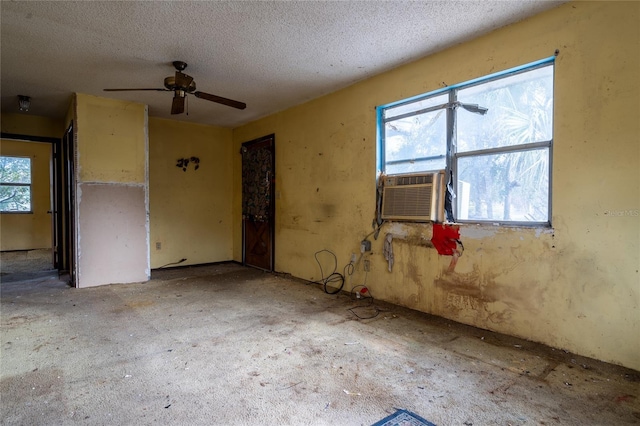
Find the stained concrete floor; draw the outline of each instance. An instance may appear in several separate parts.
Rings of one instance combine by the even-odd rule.
[[[0,253],[0,282],[6,282],[30,280],[50,276],[53,272],[53,261],[50,249],[37,249],[33,250],[4,251]]]
[[[16,279],[4,274],[1,286],[1,423],[5,425],[129,424],[252,425],[371,425],[401,407],[412,411],[438,425],[617,425],[640,424],[639,376],[637,372],[507,336],[489,332],[376,301],[379,316],[368,320],[359,320],[347,309],[359,305],[348,293],[330,296],[317,286],[233,264],[155,271],[150,282],[72,290],[54,274]],[[376,311],[365,306],[355,312],[363,316]]]

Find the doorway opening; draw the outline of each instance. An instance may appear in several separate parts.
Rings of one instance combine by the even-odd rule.
[[[12,232],[3,232],[0,259],[2,266],[1,282],[12,282],[57,275],[67,280],[69,276],[73,277],[73,224],[72,220],[73,202],[73,125],[69,126],[62,139],[29,135],[5,133],[1,134],[4,155],[26,158],[30,159],[29,180],[29,208],[25,212],[3,211],[2,216],[3,227]]]

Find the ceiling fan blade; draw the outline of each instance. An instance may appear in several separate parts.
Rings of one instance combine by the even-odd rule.
[[[225,105],[239,109],[245,109],[246,105],[245,103],[218,96],[210,94],[204,92],[197,91],[193,94],[199,98]]]
[[[103,91],[170,91],[164,88],[125,88],[123,89],[103,89]]]
[[[176,71],[175,78],[175,85],[179,88],[185,89],[186,90],[190,86],[193,81],[193,77],[192,77],[181,72],[180,71]]]
[[[175,95],[173,99],[171,111],[171,114],[180,114],[184,112],[185,108],[185,97],[183,96],[179,96]]]

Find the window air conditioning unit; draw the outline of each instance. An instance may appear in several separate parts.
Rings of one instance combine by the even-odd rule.
[[[382,219],[389,220],[400,220],[424,222],[430,221],[435,222],[444,222],[445,178],[445,171],[391,176],[385,176],[383,182]]]

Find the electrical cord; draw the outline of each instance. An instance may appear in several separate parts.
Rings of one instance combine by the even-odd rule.
[[[365,279],[363,284],[354,286],[351,290],[350,296],[353,301],[358,301],[359,305],[346,309],[359,319],[371,319],[377,317],[381,311],[374,305],[374,299],[370,291],[366,286],[366,281],[367,275],[365,272]],[[372,306],[375,312],[374,314],[365,316],[357,313],[357,310],[367,309],[371,308]]]
[[[354,267],[355,269],[353,262],[349,262],[345,267],[343,271],[343,275],[346,277],[347,275],[351,276],[354,272]]]
[[[358,301],[359,305],[348,309],[346,309],[359,319],[371,319],[376,317],[380,314],[380,310],[373,303],[373,297],[370,290],[363,285],[357,285],[351,289],[351,297],[354,301]],[[371,312],[371,308],[373,308],[374,313],[371,315],[358,314],[358,311],[366,310],[367,312]],[[356,289],[360,288],[360,290]],[[363,292],[362,290],[366,290]]]
[[[187,260],[186,258],[182,258],[182,259],[176,262],[168,263],[157,268],[157,269],[161,269],[167,267],[167,266],[176,265],[182,263]]]
[[[367,309],[365,308],[370,308],[373,303],[372,301],[370,305],[362,306],[358,306],[347,309],[350,312],[359,319],[365,320],[370,319],[372,319],[376,317],[380,314],[380,310],[377,307],[373,306],[373,308],[375,312],[371,315],[366,316],[362,315],[359,315],[356,311],[356,310]]]
[[[342,291],[345,281],[345,276],[350,276],[354,273],[355,267],[353,262],[349,262],[343,269],[343,274],[336,272],[337,268],[337,258],[335,254],[329,250],[324,249],[314,253],[314,257],[319,267],[321,275],[321,279],[316,281],[307,281],[308,284],[322,284],[324,292],[330,295],[335,295]],[[366,286],[366,282],[368,273],[365,273],[365,279],[363,284],[354,286],[351,290],[350,294],[352,299],[361,301],[360,305],[347,309],[355,316],[360,319],[371,319],[377,317],[381,311],[375,306],[373,307],[374,299],[370,291]],[[324,271],[318,255],[325,252],[331,255],[334,261],[334,267],[332,273],[325,278]],[[376,311],[373,315],[361,315],[356,312],[358,310],[372,308]],[[333,291],[329,291],[328,284],[336,283],[340,281],[340,285]]]
[[[333,295],[338,293],[343,290],[345,279],[344,275],[337,272],[337,258],[335,254],[329,250],[324,249],[314,253],[314,257],[320,269],[321,275],[321,279],[317,281],[309,281],[310,284],[322,284],[324,292],[330,295]],[[328,253],[333,256],[334,261],[334,265],[333,272],[325,278],[323,269],[317,255],[324,252]],[[329,291],[328,284],[338,283],[339,281],[340,285],[333,291]],[[346,270],[349,265],[345,266],[345,272]]]
[[[376,221],[374,219],[374,227],[373,225],[374,230],[372,231],[364,237],[364,241],[372,235],[374,235],[374,239],[377,240],[380,231],[383,226],[387,223],[386,220],[382,220],[380,224],[378,225]]]

